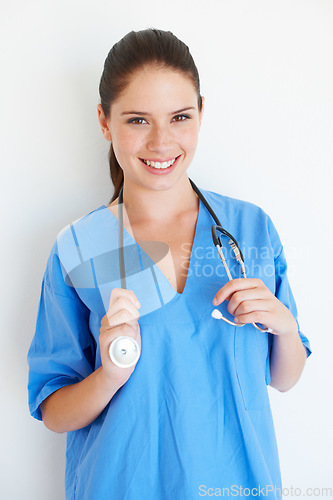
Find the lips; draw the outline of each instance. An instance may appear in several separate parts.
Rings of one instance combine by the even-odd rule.
[[[179,157],[180,155],[176,157],[168,160],[157,160],[159,159],[152,160],[144,159],[140,158],[141,161],[146,165],[153,168],[158,169],[166,169],[171,167]]]
[[[166,160],[151,159],[151,160],[139,158],[142,163],[143,167],[151,174],[156,175],[167,175],[173,172],[177,168],[178,162],[182,155],[177,155],[179,156]]]

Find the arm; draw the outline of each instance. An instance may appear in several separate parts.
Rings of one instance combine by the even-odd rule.
[[[281,392],[285,392],[295,385],[299,379],[304,367],[307,356],[306,350],[298,334],[298,329],[296,321],[295,324],[295,328],[286,336],[274,335],[270,358],[271,376],[271,380],[270,385]]]
[[[102,366],[81,382],[65,386],[59,389],[46,398],[41,405],[41,409],[43,421],[46,427],[55,432],[61,433],[76,430],[86,426],[96,419],[106,406],[117,391],[119,387],[116,383],[112,384],[105,377]]]
[[[41,405],[42,419],[47,428],[58,433],[67,432],[82,428],[93,422],[103,410],[118,390],[128,380],[137,365],[127,368],[122,368],[115,365],[109,357],[109,347],[113,340],[120,336],[132,336],[141,347],[140,327],[138,323],[139,313],[137,309],[139,305],[133,292],[129,290],[113,289],[107,314],[102,318],[99,340],[102,366],[81,381],[58,389],[45,399]]]

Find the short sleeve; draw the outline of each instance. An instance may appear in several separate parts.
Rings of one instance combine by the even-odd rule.
[[[308,358],[312,352],[308,338],[301,332],[298,320],[298,313],[295,300],[294,299],[287,275],[287,264],[284,250],[277,231],[271,219],[267,215],[268,219],[268,227],[270,238],[274,252],[275,276],[275,295],[292,313],[298,325],[298,333],[307,353]]]
[[[48,396],[63,386],[79,382],[93,372],[95,343],[89,328],[89,310],[79,297],[75,289],[65,283],[57,250],[57,244],[55,244],[51,252],[41,286],[41,292],[37,316],[35,332],[28,354],[29,376],[28,384],[29,406],[31,415],[38,420],[42,420],[40,405]]]

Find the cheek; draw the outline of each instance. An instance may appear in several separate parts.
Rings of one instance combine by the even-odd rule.
[[[190,128],[183,133],[181,137],[181,144],[185,150],[190,151],[195,151],[197,145],[198,139],[198,129],[195,127],[191,128]]]
[[[115,151],[118,151],[119,154],[129,154],[137,152],[139,146],[142,142],[142,140],[137,134],[130,131],[123,131],[122,133],[117,135],[113,143]]]

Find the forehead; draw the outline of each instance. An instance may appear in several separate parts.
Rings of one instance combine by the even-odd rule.
[[[170,68],[144,67],[137,71],[131,76],[127,85],[119,97],[111,106],[115,108],[131,107],[136,106],[132,109],[148,110],[148,107],[162,107],[177,109],[189,105],[194,106],[197,101],[197,94],[193,79],[182,72]]]

